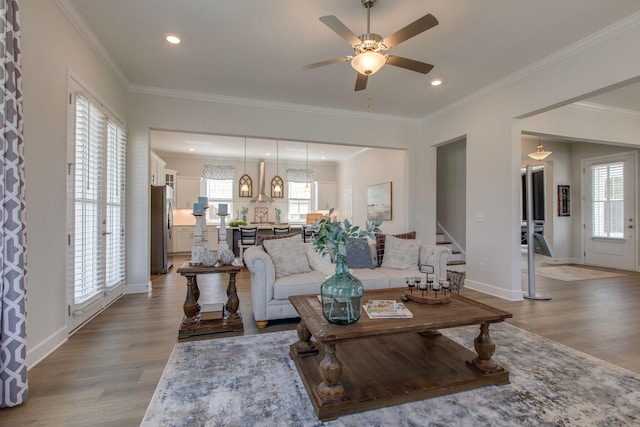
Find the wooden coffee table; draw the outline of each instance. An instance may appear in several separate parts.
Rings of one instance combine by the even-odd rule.
[[[318,417],[322,421],[345,415],[490,385],[509,384],[509,373],[491,359],[496,347],[489,334],[489,324],[505,321],[511,314],[457,295],[452,295],[449,304],[421,304],[410,301],[405,303],[414,316],[410,319],[369,319],[365,311],[356,323],[349,325],[330,324],[323,317],[321,305],[316,295],[289,297],[301,319],[296,331],[300,340],[290,346],[290,356],[296,365]],[[436,332],[440,329],[478,324],[480,333],[474,341],[475,353]],[[371,299],[399,299],[406,289],[386,289],[365,292],[363,303]]]

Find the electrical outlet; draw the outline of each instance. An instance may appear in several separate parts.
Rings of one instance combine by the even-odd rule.
[[[479,263],[479,269],[481,273],[482,271],[482,273],[486,272],[486,267],[485,263]]]

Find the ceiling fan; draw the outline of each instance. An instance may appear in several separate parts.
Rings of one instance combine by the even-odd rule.
[[[370,32],[370,9],[375,4],[375,0],[361,0],[362,4],[367,10],[367,32],[358,37],[335,16],[331,15],[321,17],[318,19],[350,44],[354,51],[354,55],[348,55],[307,65],[304,69],[309,69],[341,62],[350,61],[351,65],[358,73],[354,90],[358,91],[366,89],[368,76],[378,71],[383,65],[388,64],[424,74],[432,70],[433,65],[394,55],[381,53],[437,25],[438,21],[433,15],[428,14],[383,39],[380,35]]]

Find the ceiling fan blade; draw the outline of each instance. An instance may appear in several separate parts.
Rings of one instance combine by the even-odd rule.
[[[345,62],[349,61],[351,57],[347,56],[342,56],[344,57],[340,57],[323,61],[306,65],[303,70],[306,70],[336,63]]]
[[[386,63],[392,65],[406,69],[411,71],[415,71],[420,73],[425,74],[429,73],[434,66],[430,64],[425,63],[402,57],[391,55],[387,55],[387,59]]]
[[[351,45],[358,45],[362,43],[360,39],[334,15],[329,15],[318,18],[318,19],[326,25]]]
[[[354,91],[360,91],[366,89],[367,84],[368,80],[368,75],[360,74],[362,73],[357,73],[357,77],[355,86]]]
[[[438,21],[432,14],[428,14],[399,30],[393,34],[385,38],[382,42],[389,48],[395,46],[439,24]]]

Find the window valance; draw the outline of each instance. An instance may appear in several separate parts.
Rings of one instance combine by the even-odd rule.
[[[292,182],[307,183],[311,183],[313,180],[313,169],[291,168],[287,168],[287,181]]]
[[[204,163],[203,172],[202,177],[206,179],[227,180],[231,180],[235,179],[235,167],[231,165],[209,164]]]

